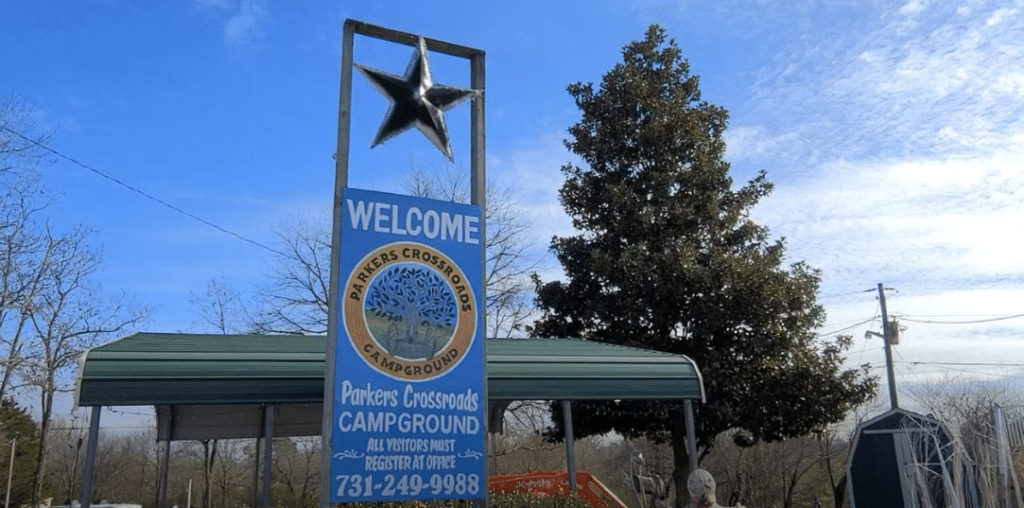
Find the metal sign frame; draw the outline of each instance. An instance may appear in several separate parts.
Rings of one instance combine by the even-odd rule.
[[[333,431],[336,338],[339,332],[339,304],[338,297],[340,286],[341,230],[340,226],[343,213],[343,194],[348,185],[354,40],[356,34],[415,47],[423,40],[428,50],[470,60],[470,87],[480,93],[471,101],[471,147],[470,204],[479,206],[481,219],[486,217],[485,198],[485,53],[481,50],[348,19],[344,22],[343,33],[337,143],[335,158],[335,184],[333,198],[333,224],[331,258],[331,272],[328,300],[329,308],[324,398],[322,470],[324,474],[320,496],[320,506],[329,507],[331,481],[327,476],[331,468],[331,442]],[[486,241],[481,241],[480,274],[486,275]],[[485,505],[487,466],[484,460],[485,476],[482,502],[478,499],[476,505]],[[480,325],[486,337],[486,309],[482,309]],[[486,221],[482,219],[480,225],[480,237],[486,239]],[[483,402],[487,401],[486,378],[483,385]],[[488,429],[487,411],[484,411],[483,429]],[[486,294],[482,294],[481,301],[486,303]],[[481,340],[481,347],[486,347],[486,340]]]

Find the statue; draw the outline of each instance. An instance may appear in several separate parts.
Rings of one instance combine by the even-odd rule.
[[[716,503],[716,483],[713,476],[707,471],[703,469],[696,469],[689,475],[687,483],[687,488],[690,495],[690,502],[686,508],[726,508]],[[744,508],[741,504],[734,508]]]

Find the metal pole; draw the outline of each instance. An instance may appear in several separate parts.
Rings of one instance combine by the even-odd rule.
[[[6,494],[6,498],[4,506],[6,508],[10,506],[10,495],[12,483],[13,473],[13,465],[15,456],[16,442],[16,437],[13,437],[11,445],[11,455],[9,465],[9,470]]]
[[[567,468],[569,488],[570,494],[575,493],[577,489],[576,480],[576,468],[574,450],[574,439],[572,421],[571,402],[568,400],[561,400],[565,434],[567,461]]]
[[[161,463],[158,468],[159,469],[158,480],[159,484],[157,490],[157,504],[158,508],[167,508],[168,484],[169,467],[171,447],[171,441],[174,434],[174,406],[165,406],[167,410],[161,413],[158,409],[158,417],[162,419],[164,428],[166,433],[164,437],[164,452]]]
[[[167,508],[168,486],[169,464],[171,448],[171,440],[170,433],[165,441],[165,445],[162,468],[161,472],[160,485],[158,489],[159,505],[160,508]]]
[[[996,443],[998,459],[997,474],[999,481],[999,485],[1002,491],[1004,498],[1004,504],[1005,508],[1011,508],[1011,499],[1008,478],[1008,462],[1005,445],[1007,441],[1005,433],[1004,419],[1002,413],[1001,408],[998,404],[994,404],[992,412],[996,438]]]
[[[881,309],[883,329],[883,338],[885,345],[885,352],[890,399],[892,409],[898,408],[898,402],[892,356],[891,347],[892,338],[891,337],[887,315],[886,303],[883,285],[879,282],[878,289]]]
[[[259,413],[260,415],[260,421],[259,428],[254,447],[254,461],[252,495],[252,507],[260,507],[260,456],[261,438],[264,438],[266,413],[261,406]]]
[[[271,508],[272,459],[275,411],[276,406],[272,404],[265,406],[264,445],[263,470],[261,508]]]
[[[93,406],[90,424],[90,428],[84,467],[80,502],[82,508],[89,508],[92,497],[92,484],[98,439],[100,415],[102,406]]]
[[[347,20],[343,26],[343,37],[339,99],[338,127],[337,142],[335,154],[335,184],[334,188],[331,254],[329,288],[327,297],[329,310],[326,349],[321,451],[322,450],[321,470],[325,472],[321,484],[319,500],[319,507],[324,508],[330,506],[330,482],[328,473],[331,469],[332,453],[332,442],[335,424],[333,420],[335,371],[336,373],[335,354],[339,323],[337,310],[339,281],[340,249],[341,236],[339,227],[342,217],[342,196],[348,181],[351,111],[351,90],[355,25],[352,20]]]
[[[486,188],[485,117],[485,97],[484,93],[485,83],[485,57],[483,52],[477,52],[470,57],[471,88],[481,93],[471,101],[471,204],[479,206],[481,217],[480,226],[481,248],[482,302],[487,302],[486,288],[487,260]],[[487,334],[487,313],[485,308],[480,314],[483,340],[481,344],[484,360],[483,372],[484,380],[482,397],[484,401],[489,400],[486,378]],[[473,508],[487,508],[489,503],[486,487],[481,497],[473,499]],[[488,484],[488,478],[494,469],[485,461],[484,470],[484,485]],[[490,430],[490,410],[484,413],[484,428]],[[493,460],[495,469],[497,460],[495,454]],[[491,446],[495,453],[497,447]]]
[[[335,158],[335,170],[336,180],[335,185],[337,199],[341,197],[336,191],[347,187],[349,164],[352,80],[353,60],[353,50],[355,30],[355,23],[351,20],[347,20],[343,26],[343,39],[339,101],[338,126],[337,140]]]
[[[490,456],[489,465],[490,472],[497,471],[497,432],[488,432],[488,445],[490,449],[489,458]]]
[[[684,399],[684,417],[687,435],[687,451],[689,458],[689,465],[691,473],[699,468],[695,432],[695,427],[692,400],[688,399]]]
[[[481,93],[471,101],[471,203],[480,206],[483,214],[486,198],[486,174],[485,123],[485,54],[481,52],[471,57],[471,88]]]

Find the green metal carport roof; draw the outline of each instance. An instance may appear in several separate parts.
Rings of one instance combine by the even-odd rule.
[[[83,406],[242,404],[284,404],[323,403],[326,340],[323,336],[279,335],[216,335],[139,333],[88,351],[84,356],[77,380],[77,404]],[[686,356],[573,339],[488,339],[487,344],[488,397],[492,400],[538,400],[703,399],[703,385],[698,367]]]
[[[102,406],[156,406],[157,439],[166,442],[163,471],[169,470],[170,442],[178,440],[310,436],[322,434],[326,337],[283,335],[214,335],[139,333],[84,353],[77,380],[76,404],[93,407],[84,477],[91,478]],[[490,432],[500,431],[501,415],[511,400],[561,400],[566,419],[571,422],[570,400],[659,399],[682,399],[687,412],[686,422],[692,467],[696,467],[692,414],[688,400],[704,400],[703,383],[697,365],[684,356],[573,339],[488,339],[486,365]],[[571,439],[566,439],[570,478],[575,478]],[[265,439],[265,456],[271,456],[273,439]],[[83,492],[91,492],[91,483],[83,482]],[[269,499],[269,490],[264,486],[264,498]],[[267,465],[263,477],[270,477]],[[166,472],[161,483],[166,487]]]

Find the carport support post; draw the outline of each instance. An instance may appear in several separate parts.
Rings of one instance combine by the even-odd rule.
[[[162,415],[159,406],[157,412],[158,418],[163,418],[163,425],[158,425],[158,428],[162,427],[167,430],[164,439],[164,452],[161,463],[159,466],[159,482],[157,496],[157,504],[158,508],[168,508],[167,499],[168,477],[172,437],[174,433],[174,406],[166,406],[167,410]]]
[[[168,486],[168,478],[171,447],[171,439],[169,434],[165,441],[164,454],[162,460],[160,478],[160,484],[158,490],[158,506],[161,508],[167,508]]]
[[[254,460],[253,479],[251,495],[252,507],[260,507],[260,454],[261,438],[264,437],[266,412],[260,410],[260,423],[258,428],[254,446]]]
[[[271,404],[264,406],[264,453],[262,489],[261,508],[271,508],[272,459],[274,422],[276,405]]]
[[[568,480],[570,494],[575,493],[577,488],[576,481],[576,469],[574,449],[574,437],[572,423],[571,401],[567,400],[561,401],[565,434]]]
[[[687,435],[687,451],[689,458],[689,465],[691,473],[699,467],[697,454],[697,450],[695,432],[695,425],[692,400],[688,399],[684,399],[684,416]]]
[[[90,422],[90,428],[85,460],[82,483],[82,488],[80,498],[81,508],[89,508],[91,503],[92,495],[92,484],[99,430],[99,424],[102,406],[93,406]]]
[[[487,432],[488,439],[490,470],[494,475],[493,471],[497,471],[497,432]]]

